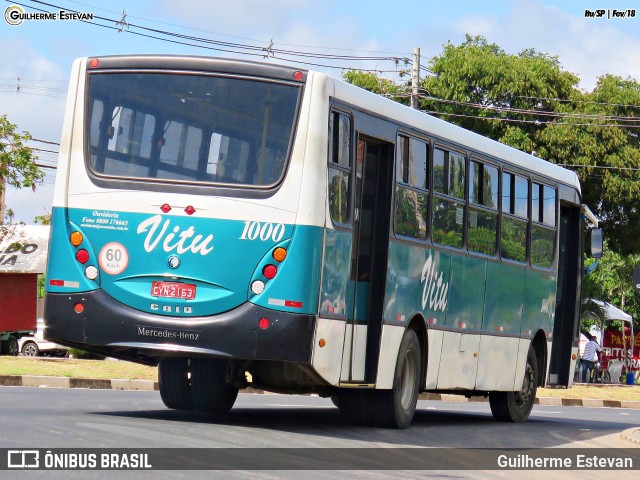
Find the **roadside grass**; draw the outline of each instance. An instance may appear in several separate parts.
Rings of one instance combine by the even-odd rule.
[[[124,361],[98,360],[66,359],[43,357],[36,358],[0,356],[0,375],[26,375],[108,379],[130,379],[157,380],[157,368]]]
[[[539,388],[537,392],[537,397],[554,397],[559,398],[582,399],[616,400],[621,401],[640,401],[640,385],[630,386],[617,384],[615,385],[574,385],[571,389],[551,388]]]
[[[157,368],[124,361],[67,359],[40,357],[36,358],[0,356],[0,375],[28,375],[107,379],[137,379],[157,381]],[[592,399],[630,401],[640,401],[640,386],[610,385],[577,385],[569,389],[539,388],[538,397],[549,397],[583,399]]]

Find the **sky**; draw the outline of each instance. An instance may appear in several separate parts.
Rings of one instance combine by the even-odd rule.
[[[516,54],[528,47],[558,57],[563,68],[580,77],[580,89],[593,90],[599,76],[608,73],[640,80],[640,3],[627,0],[414,0],[270,0],[186,0],[86,1],[50,0],[46,2],[1,0],[1,12],[14,5],[22,5],[26,12],[65,10],[92,13],[106,20],[94,19],[100,26],[73,20],[27,20],[15,26],[0,18],[0,44],[3,58],[0,64],[0,113],[39,140],[59,142],[64,112],[67,84],[72,61],[77,57],[117,54],[154,53],[233,57],[319,69],[339,78],[343,68],[373,69],[398,80],[397,71],[405,68],[401,61],[397,67],[394,58],[410,58],[415,47],[420,47],[422,65],[427,66],[430,59],[440,54],[445,43],[461,44],[466,34],[483,36],[509,53]],[[6,205],[15,213],[14,220],[33,224],[35,216],[50,213],[55,170],[48,167],[45,181],[34,191],[8,189]],[[346,60],[285,56],[264,58],[270,44],[273,49],[359,57],[378,57],[373,60],[352,59]],[[195,43],[183,37],[189,36],[254,47],[253,56],[221,51],[235,48],[209,43],[209,50],[185,43]],[[57,145],[33,141],[41,164],[55,166]],[[635,9],[638,14],[621,18],[606,18],[614,10]],[[592,18],[585,15],[585,11],[605,10],[604,16]],[[179,44],[143,36],[139,33],[183,42]],[[183,35],[170,37],[141,27]],[[300,62],[318,63],[325,66],[315,67]],[[118,25],[124,14],[127,26]]]

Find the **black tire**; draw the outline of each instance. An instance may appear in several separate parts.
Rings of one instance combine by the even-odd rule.
[[[185,358],[172,357],[162,358],[158,366],[158,370],[159,388],[162,401],[168,408],[186,410],[193,410],[193,405],[191,388],[189,374],[189,359]]]
[[[403,429],[410,426],[415,413],[419,392],[421,378],[422,354],[417,336],[414,330],[406,330],[400,346],[394,375],[393,388],[389,390],[372,391],[375,423],[384,427]]]
[[[227,413],[232,407],[237,397],[238,392],[238,388],[226,381],[229,361],[222,359],[195,358],[191,360],[191,389],[194,408],[198,411],[219,414]]]
[[[31,341],[28,341],[23,344],[22,349],[22,355],[31,357],[35,357],[39,356],[40,352],[39,348],[35,342]]]
[[[356,425],[369,425],[373,423],[374,415],[372,408],[372,390],[344,389],[332,396],[332,400],[339,409],[342,416],[346,422]]]
[[[522,389],[517,392],[490,392],[489,399],[491,411],[494,417],[497,421],[517,423],[521,423],[527,420],[535,403],[538,381],[538,370],[537,357],[533,346],[529,346]]]
[[[1,348],[2,354],[13,356],[17,356],[19,352],[19,346],[18,341],[16,337],[11,334],[6,341],[1,342]]]
[[[611,376],[610,372],[607,370],[605,370],[603,376],[603,383],[610,384],[612,383]]]

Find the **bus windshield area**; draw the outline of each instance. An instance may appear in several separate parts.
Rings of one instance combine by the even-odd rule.
[[[199,183],[254,187],[272,187],[283,177],[293,135],[301,89],[298,85],[241,77],[177,73],[122,73],[102,72],[89,74],[88,115],[87,129],[90,171],[98,176],[150,181]]]

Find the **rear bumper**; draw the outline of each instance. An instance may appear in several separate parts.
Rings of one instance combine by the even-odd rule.
[[[222,314],[204,317],[175,317],[154,315],[127,307],[100,290],[78,294],[63,294],[47,293],[45,307],[45,338],[56,343],[98,351],[115,356],[140,361],[145,357],[152,358],[167,356],[211,356],[238,359],[285,361],[310,363],[313,337],[315,326],[315,316],[281,312],[267,309],[248,303]],[[268,318],[270,325],[265,329],[258,328],[260,318]],[[78,315],[73,308],[78,302],[84,304],[84,311]]]

